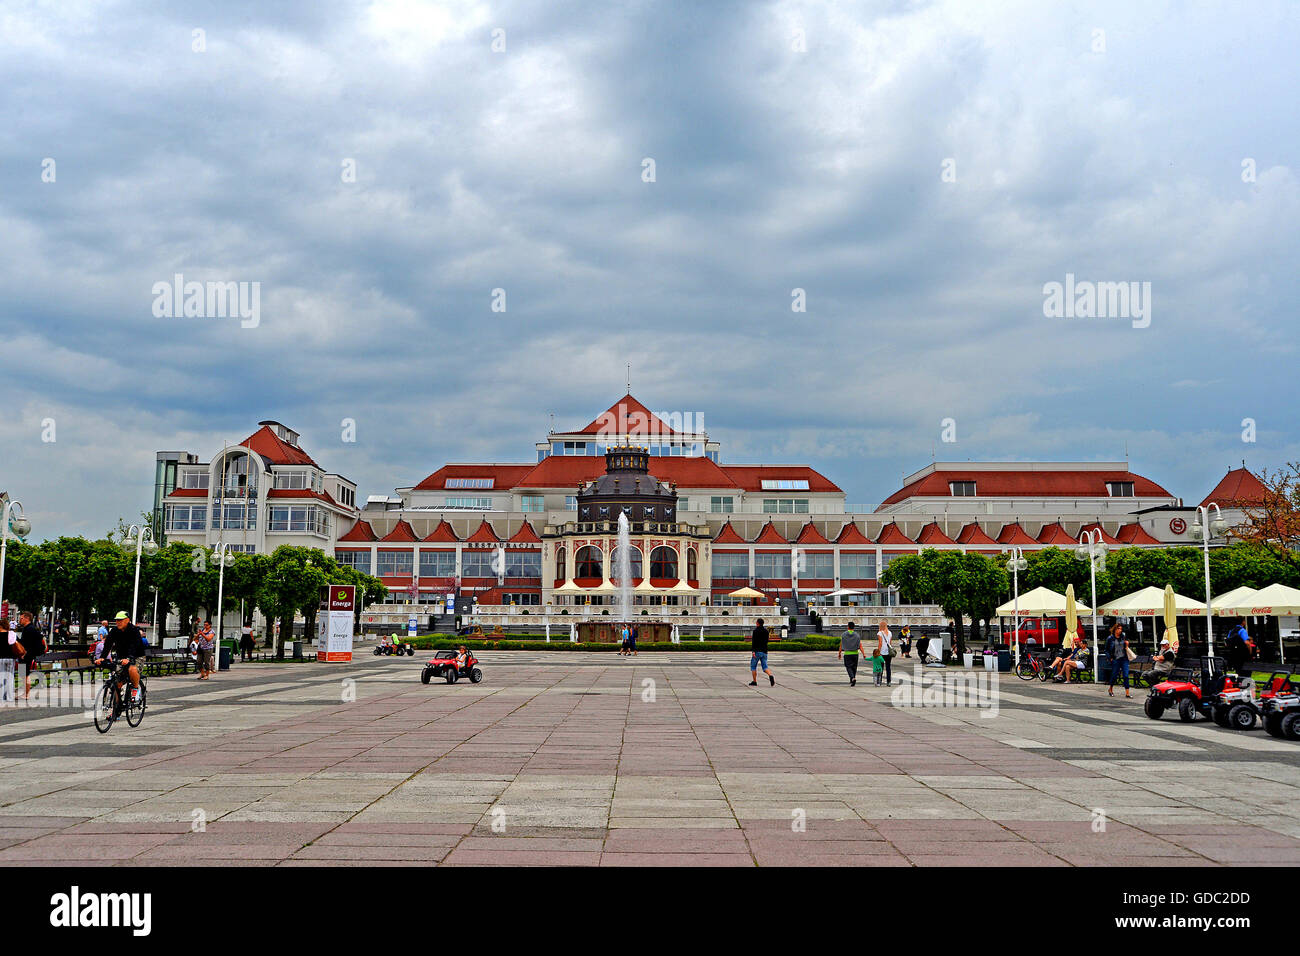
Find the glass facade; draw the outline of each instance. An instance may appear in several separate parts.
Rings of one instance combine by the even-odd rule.
[[[377,552],[376,575],[381,576],[411,576],[413,567],[413,554],[410,550],[398,551],[387,551],[381,550]]]
[[[852,579],[876,579],[876,563],[874,554],[850,554],[840,553],[840,577]]]
[[[335,559],[339,564],[367,574],[371,573],[371,555],[369,551],[335,551]]]
[[[453,577],[455,573],[455,551],[440,551],[420,550],[419,573],[421,577]]]

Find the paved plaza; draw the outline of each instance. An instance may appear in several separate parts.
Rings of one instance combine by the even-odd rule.
[[[208,682],[176,676],[151,680],[149,712],[140,728],[119,724],[102,737],[80,709],[11,709],[0,712],[0,862],[13,865],[371,865],[575,864],[580,865],[1107,865],[1198,866],[1300,863],[1300,744],[1213,726],[1144,718],[1140,699],[1106,698],[1104,688],[1027,684],[1001,674],[996,708],[893,706],[890,687],[849,686],[833,653],[773,654],[777,686],[748,687],[748,654],[657,652],[629,661],[607,653],[487,652],[483,684],[420,684],[421,657],[398,659],[361,657],[353,665],[240,664]]]

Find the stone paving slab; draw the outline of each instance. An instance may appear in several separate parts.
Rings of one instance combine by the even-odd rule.
[[[1140,699],[1107,698],[1096,687],[1002,683],[997,715],[975,708],[895,707],[892,688],[848,687],[830,655],[775,653],[776,687],[748,688],[747,655],[697,654],[649,655],[630,661],[599,654],[484,652],[484,683],[424,686],[417,681],[422,660],[363,659],[348,667],[359,699],[344,703],[339,692],[342,671],[321,672],[302,665],[242,665],[205,686],[170,677],[151,682],[152,707],[141,727],[97,735],[79,710],[0,713],[0,865],[555,866],[1179,866],[1296,865],[1300,857],[1300,746],[1265,736],[1143,718]],[[642,700],[643,679],[654,680],[655,701]]]

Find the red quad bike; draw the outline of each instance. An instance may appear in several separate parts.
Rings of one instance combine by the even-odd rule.
[[[1182,721],[1190,722],[1198,716],[1211,717],[1214,704],[1218,696],[1224,689],[1226,677],[1224,659],[1217,657],[1202,657],[1197,668],[1174,668],[1165,679],[1154,686],[1144,704],[1144,712],[1150,719],[1160,719],[1168,708],[1176,708]]]
[[[1300,693],[1293,687],[1285,692],[1276,694],[1264,700],[1261,705],[1265,730],[1271,736],[1300,741]]]
[[[483,675],[476,658],[470,651],[464,666],[458,669],[456,665],[457,652],[453,650],[440,650],[427,662],[422,671],[421,678],[422,683],[427,684],[435,677],[441,677],[449,684],[453,684],[461,677],[468,677],[474,684],[482,681]]]
[[[1257,688],[1256,682],[1252,678],[1227,677],[1223,691],[1218,695],[1211,712],[1215,722],[1222,727],[1239,730],[1252,730],[1257,720],[1264,717],[1263,703],[1275,696],[1294,692],[1291,682],[1291,672],[1287,670],[1274,671],[1262,689]]]

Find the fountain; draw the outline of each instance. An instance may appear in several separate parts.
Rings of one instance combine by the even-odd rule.
[[[619,598],[620,620],[630,626],[632,619],[632,589],[630,523],[626,512],[620,511],[618,519],[616,579],[619,587]]]

